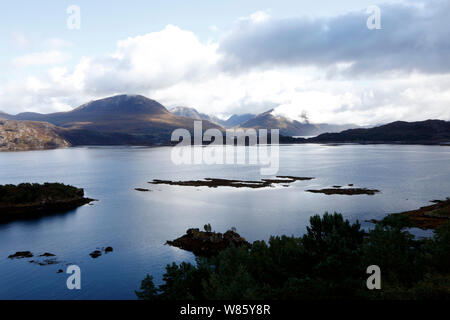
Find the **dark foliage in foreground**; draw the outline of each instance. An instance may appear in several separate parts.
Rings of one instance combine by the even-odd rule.
[[[347,298],[382,299],[405,299],[450,298],[450,222],[438,230],[433,238],[424,240],[414,240],[412,235],[403,229],[407,221],[392,219],[379,224],[368,235],[362,231],[358,222],[351,224],[339,214],[326,214],[322,217],[318,216],[311,217],[307,233],[301,237],[271,237],[268,243],[256,240],[251,247],[229,248],[212,258],[197,258],[197,266],[187,263],[167,265],[163,278],[164,284],[156,288],[150,275],[142,281],[141,291],[136,292],[139,299],[151,300],[202,299],[324,299]],[[366,268],[370,265],[378,265],[381,270],[381,290],[368,290],[366,284],[367,277]]]
[[[23,183],[18,185],[0,185],[0,205],[32,204],[35,203],[49,200],[54,201],[65,200],[83,197],[84,193],[83,189],[81,189],[71,186],[58,183],[46,183],[42,184],[32,183],[34,184],[27,183]]]

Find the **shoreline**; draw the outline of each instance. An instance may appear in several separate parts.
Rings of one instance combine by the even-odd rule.
[[[365,142],[339,141],[333,142],[305,141],[299,142],[287,141],[274,144],[274,146],[295,145],[308,145],[337,146],[360,145],[392,145],[399,146],[397,145],[414,146],[431,146],[450,147],[450,142],[416,142],[398,141],[394,142],[390,141],[375,141]],[[102,145],[72,145],[67,147],[49,148],[28,149],[18,150],[0,150],[0,153],[12,153],[36,151],[46,151],[70,149],[83,148],[116,148],[120,147],[125,148],[146,148],[169,147],[175,147],[177,143],[166,143],[162,144],[151,144],[147,145],[141,144],[137,145],[133,144]],[[205,148],[209,144],[203,144]]]

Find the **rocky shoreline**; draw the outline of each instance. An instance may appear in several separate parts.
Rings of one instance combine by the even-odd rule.
[[[431,229],[437,229],[443,225],[450,220],[450,197],[445,200],[433,200],[434,205],[425,206],[415,210],[412,210],[399,213],[394,213],[390,214],[381,221],[374,220],[370,220],[369,222],[376,223],[381,223],[389,219],[401,217],[407,217],[407,223],[406,227],[414,227],[419,228],[424,230]]]

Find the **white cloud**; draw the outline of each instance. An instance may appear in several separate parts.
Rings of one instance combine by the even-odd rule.
[[[269,13],[266,11],[257,11],[249,16],[249,18],[252,22],[257,23],[266,22],[270,17]]]
[[[56,51],[33,54],[15,59],[17,65],[23,66],[51,64],[45,75],[24,77],[24,81],[15,81],[1,86],[0,97],[0,109],[13,113],[28,111],[48,112],[66,110],[93,99],[121,93],[142,94],[159,101],[168,107],[179,105],[192,106],[205,113],[227,116],[233,113],[259,113],[275,107],[277,114],[284,114],[296,119],[305,109],[313,122],[374,124],[398,120],[422,120],[428,118],[450,119],[450,73],[431,73],[417,72],[361,74],[357,80],[350,77],[345,73],[354,66],[351,62],[339,62],[331,65],[298,63],[294,58],[290,63],[261,63],[254,67],[234,71],[223,65],[225,52],[219,48],[235,29],[227,32],[225,37],[215,42],[202,43],[194,33],[169,24],[162,30],[118,41],[113,53],[103,56],[84,56],[72,70],[63,65],[55,66],[65,61],[64,53]],[[265,12],[258,12],[246,18],[239,19],[236,24],[250,24],[255,32],[277,22]]]
[[[21,49],[28,49],[32,46],[32,42],[24,33],[20,32],[12,32],[11,37],[11,41],[14,47]]]
[[[336,65],[347,66],[340,73],[347,76],[368,76],[380,73],[402,72],[407,73],[418,71],[426,73],[450,73],[449,49],[450,45],[450,31],[448,17],[450,2],[446,0],[434,0],[425,2],[422,6],[406,4],[380,4],[382,30],[370,30],[366,27],[367,13],[362,10],[331,17],[319,17],[311,18],[299,17],[279,19],[270,19],[264,11],[256,13],[234,25],[220,42],[220,52],[224,54],[226,67],[235,72],[261,67],[265,68],[269,65],[309,65],[332,69]]]
[[[219,27],[215,25],[211,25],[209,28],[211,31],[215,33],[220,32],[220,28]]]
[[[21,56],[13,59],[12,63],[15,67],[26,68],[24,67],[35,66],[50,65],[61,64],[68,61],[70,59],[70,55],[64,52],[54,50],[48,51],[32,53]]]
[[[74,44],[71,42],[63,39],[57,38],[52,38],[45,40],[45,42],[44,42],[47,47],[58,49],[62,48],[73,47]]]
[[[151,89],[164,88],[183,81],[196,81],[209,76],[217,66],[218,57],[216,44],[202,44],[192,32],[182,30],[175,26],[169,25],[160,32],[154,32],[144,35],[126,39],[118,42],[116,52],[107,57],[91,58],[86,59],[84,68],[85,87],[87,91],[93,94],[107,94],[113,92],[141,91]]]

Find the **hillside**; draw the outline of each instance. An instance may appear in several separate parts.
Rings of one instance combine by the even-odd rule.
[[[173,114],[158,102],[139,95],[119,95],[89,102],[71,111],[50,114],[22,113],[12,117],[17,120],[23,120],[46,121],[62,128],[59,133],[74,145],[150,145],[169,142],[172,131],[178,128],[183,128],[193,131],[194,119]],[[203,120],[203,129],[215,128],[223,129],[216,124]]]
[[[450,122],[441,120],[425,120],[427,121],[411,122],[397,121],[384,125],[368,129],[352,129],[337,133],[326,133],[307,140],[309,142],[336,142],[343,143],[347,142],[352,143],[407,143],[430,144],[450,142]]]
[[[57,127],[49,123],[25,121],[0,120],[0,151],[20,151],[46,149],[60,148],[70,146],[70,143],[60,135]]]

